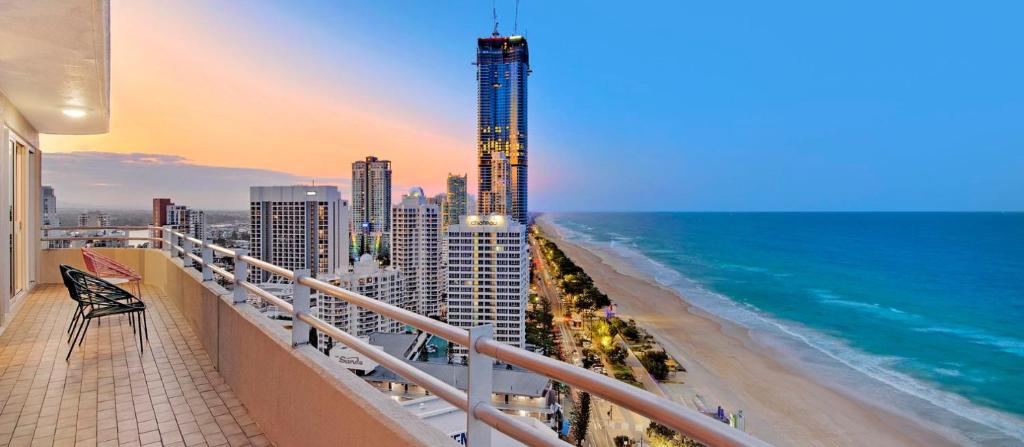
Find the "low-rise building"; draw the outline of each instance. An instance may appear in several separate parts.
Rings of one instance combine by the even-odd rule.
[[[393,267],[383,267],[369,254],[363,254],[351,270],[330,281],[342,288],[397,307],[405,300],[405,291],[403,278],[400,271]],[[330,296],[319,296],[316,300],[315,315],[332,325],[354,336],[365,336],[375,332],[398,332],[401,327],[398,323],[377,313],[355,306],[342,299]],[[318,334],[318,346],[324,349],[331,344],[328,336]]]

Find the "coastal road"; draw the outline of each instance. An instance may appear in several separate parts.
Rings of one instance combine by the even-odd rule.
[[[592,396],[591,403],[591,425],[588,431],[587,440],[589,445],[593,447],[614,447],[613,436],[623,434],[635,439],[643,433],[647,419],[615,405],[607,402],[596,396]],[[554,324],[560,335],[563,354],[571,357],[570,363],[577,358],[582,359],[582,349],[576,345],[572,330],[566,322],[567,313],[563,306],[562,299],[559,291],[555,288],[546,264],[542,258],[542,252],[534,237],[530,236],[530,242],[533,253],[541,260],[539,264],[539,274],[534,277],[538,292],[543,294],[550,304]],[[643,419],[639,426],[635,418]]]
[[[553,323],[557,330],[561,341],[563,355],[569,357],[569,363],[574,363],[573,359],[582,359],[582,351],[575,343],[571,330],[566,323],[565,314],[563,310],[561,295],[554,287],[545,263],[542,259],[539,264],[539,275],[534,276],[537,289],[548,301],[551,307],[551,312],[553,316]],[[594,447],[614,447],[613,441],[602,418],[598,415],[601,411],[598,407],[599,398],[592,396],[591,403],[591,425],[586,436],[588,445]],[[531,235],[530,240],[533,253],[541,259],[542,253],[535,239]],[[573,396],[578,396],[579,390],[572,389]],[[563,404],[563,408],[569,408],[568,405]]]

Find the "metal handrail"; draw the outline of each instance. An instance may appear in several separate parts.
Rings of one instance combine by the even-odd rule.
[[[234,275],[226,270],[220,267],[213,265],[208,265],[209,268],[215,273],[223,277],[229,281],[234,282]]]
[[[151,236],[98,236],[44,236],[39,239],[44,242],[59,241],[89,241],[93,240],[102,241],[123,241],[142,240],[154,242],[162,241],[162,238]],[[158,229],[157,227],[147,226],[64,226],[58,227],[48,226],[44,226],[40,228],[42,232],[55,231],[67,231],[72,232],[76,231],[97,230],[129,231],[150,230]]]
[[[58,227],[48,226],[40,227],[42,231],[58,230],[71,231],[94,230],[114,230],[127,231],[150,230],[155,229],[160,227],[146,226],[64,226]]]
[[[233,282],[237,288],[241,288],[348,347],[364,355],[453,405],[492,428],[528,445],[567,446],[566,442],[542,434],[532,427],[501,411],[488,402],[471,402],[468,394],[363,341],[310,314],[307,308],[301,309],[227,270],[202,261],[207,257],[194,255],[178,244],[184,239],[205,251],[218,252],[235,258],[236,266],[253,267],[292,280],[295,287],[304,287],[339,299],[468,348],[471,366],[474,357],[499,360],[538,373],[601,397],[671,428],[702,443],[713,446],[764,446],[768,444],[746,433],[728,426],[685,406],[588,370],[499,342],[489,337],[476,338],[473,344],[467,330],[370,298],[261,260],[187,235],[169,228],[145,227],[160,232],[163,238],[143,238],[159,240],[174,258],[186,254],[206,276],[208,271]],[[69,238],[47,238],[58,240]]]
[[[39,239],[42,241],[67,241],[90,240],[121,240],[126,241],[135,240],[162,241],[162,239],[157,237],[129,236],[72,236],[56,237],[46,236]]]

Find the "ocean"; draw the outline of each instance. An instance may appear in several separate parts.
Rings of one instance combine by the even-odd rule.
[[[955,430],[982,445],[1024,445],[1024,213],[545,213],[542,218],[556,225],[566,238],[624,259],[706,311],[748,327],[757,340],[785,352],[802,366],[824,374],[835,386],[896,411]]]

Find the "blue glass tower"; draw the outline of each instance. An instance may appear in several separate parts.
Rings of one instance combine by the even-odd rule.
[[[509,215],[518,222],[526,224],[528,214],[527,193],[527,78],[530,72],[528,47],[526,39],[521,36],[495,36],[478,39],[477,60],[478,118],[478,136],[477,140],[479,177],[478,212],[482,214],[502,214]],[[496,187],[495,182],[501,180],[492,175],[496,153],[503,153],[508,161],[508,188]],[[511,195],[510,199],[496,195]]]

